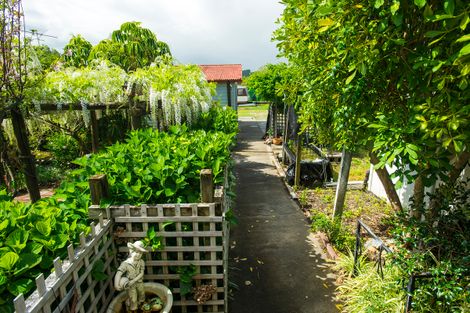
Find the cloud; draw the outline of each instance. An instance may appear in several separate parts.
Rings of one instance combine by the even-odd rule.
[[[150,29],[157,34],[157,38],[168,43],[174,56],[182,63],[212,64],[217,63],[241,63],[243,67],[254,70],[267,63],[276,63],[277,49],[271,39],[272,33],[276,26],[274,22],[282,14],[283,5],[271,0],[261,0],[253,1],[245,0],[231,1],[209,0],[174,0],[170,1],[156,0],[87,0],[75,1],[53,0],[24,1],[26,27],[58,38],[41,37],[44,43],[61,51],[72,35],[80,34],[94,44],[107,37],[125,21],[141,21],[143,26]]]

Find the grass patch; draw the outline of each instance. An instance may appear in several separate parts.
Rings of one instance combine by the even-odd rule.
[[[341,307],[341,312],[373,312],[398,313],[403,311],[403,302],[405,297],[405,293],[399,282],[402,276],[398,268],[388,264],[383,267],[383,278],[377,273],[376,266],[373,262],[368,262],[363,259],[359,263],[359,274],[355,277],[351,277],[351,272],[353,268],[353,257],[351,252],[349,255],[342,255],[336,264],[335,268],[344,274],[344,280],[337,290],[338,294],[337,299],[344,303]]]
[[[350,243],[350,238],[354,233],[357,221],[360,217],[378,236],[388,236],[388,232],[390,223],[389,221],[393,211],[391,207],[385,200],[381,199],[370,193],[362,190],[347,190],[346,197],[341,223],[332,220],[335,195],[336,190],[333,188],[318,188],[316,189],[305,189],[299,192],[299,201],[303,209],[311,211],[312,217],[312,229],[319,230],[331,235],[330,239],[334,245],[336,239],[338,242],[338,250],[342,251],[346,251]]]
[[[261,105],[247,106],[238,106],[238,116],[241,117],[251,117],[255,119],[256,120],[266,120],[268,114],[269,104],[259,104]]]
[[[366,173],[370,168],[370,162],[368,157],[353,157],[351,162],[351,166],[349,176],[349,181],[364,181]],[[338,180],[338,174],[340,170],[340,163],[332,163],[333,175],[334,182]]]

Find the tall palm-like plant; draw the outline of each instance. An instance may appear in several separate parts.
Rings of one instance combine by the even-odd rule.
[[[149,29],[141,27],[140,22],[126,22],[121,25],[121,27],[113,32],[110,39],[105,39],[93,48],[90,54],[90,59],[103,58],[107,59],[120,66],[128,72],[148,66],[158,57],[166,55],[171,55],[170,50],[167,44],[158,40],[155,34]]]

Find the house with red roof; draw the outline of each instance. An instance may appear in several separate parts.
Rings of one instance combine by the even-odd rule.
[[[207,80],[207,81],[216,83],[216,95],[213,99],[219,101],[221,105],[227,106],[231,106],[235,111],[237,108],[237,86],[241,83],[242,79],[242,64],[214,64],[212,65],[199,65],[203,72]]]

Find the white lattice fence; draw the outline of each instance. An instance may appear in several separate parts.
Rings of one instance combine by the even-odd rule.
[[[98,225],[91,224],[91,234],[86,238],[84,234],[80,234],[80,246],[75,249],[72,245],[68,245],[68,258],[62,262],[58,257],[54,262],[54,271],[46,279],[42,273],[36,280],[36,290],[25,300],[23,295],[19,295],[14,301],[16,313],[25,313],[75,312],[86,313],[101,313],[105,311],[113,296],[112,277],[116,266],[115,249],[111,233],[113,222],[109,220],[105,220],[100,216]],[[99,282],[92,277],[93,265],[99,260],[103,261],[108,280]]]
[[[16,313],[56,313],[60,312],[101,313],[106,311],[110,302],[116,294],[113,287],[113,279],[118,262],[126,259],[128,251],[126,243],[144,238],[149,228],[153,227],[159,236],[163,237],[164,249],[160,251],[154,251],[146,255],[146,272],[143,280],[163,283],[172,290],[174,298],[172,313],[211,312],[227,312],[227,301],[228,281],[227,274],[228,260],[229,226],[225,216],[229,204],[225,194],[228,178],[226,170],[224,187],[213,188],[211,173],[201,180],[201,197],[208,203],[190,204],[173,204],[133,206],[125,205],[102,209],[97,205],[107,189],[106,177],[102,174],[89,180],[93,204],[89,209],[90,218],[100,219],[98,225],[91,224],[91,233],[87,238],[80,234],[80,246],[75,249],[71,244],[68,248],[68,258],[62,262],[58,259],[54,260],[55,271],[45,279],[41,274],[36,280],[37,289],[25,300],[22,294],[14,300]],[[196,274],[193,278],[193,286],[210,285],[216,287],[216,292],[209,301],[199,304],[192,299],[181,294],[178,268],[192,265],[196,266]],[[103,261],[105,272],[108,276],[106,281],[93,280],[93,265],[99,260]],[[164,227],[167,222],[171,222],[170,226]],[[105,213],[107,220],[102,220]]]
[[[172,289],[174,300],[172,313],[187,312],[222,312],[226,311],[227,279],[227,259],[228,229],[223,214],[221,205],[214,203],[205,204],[175,204],[131,206],[127,205],[109,208],[112,219],[115,221],[115,231],[116,243],[120,256],[123,260],[128,252],[126,242],[138,240],[146,236],[147,231],[151,226],[156,230],[159,236],[163,237],[164,249],[160,251],[154,251],[146,255],[146,273],[143,280],[162,283]],[[201,305],[180,293],[180,278],[177,272],[178,268],[195,265],[197,274],[193,278],[193,286],[210,285],[215,286],[217,291],[210,300]],[[163,227],[167,222],[171,222],[170,226]]]

